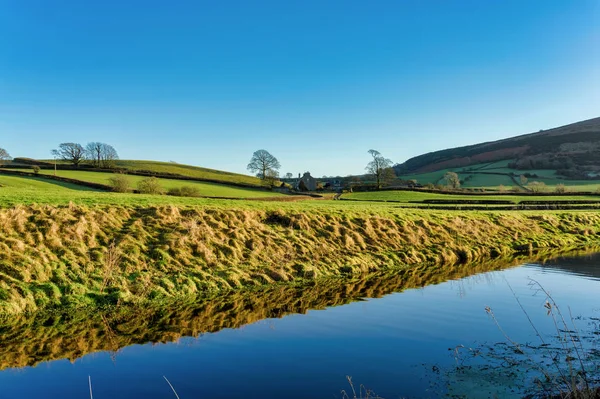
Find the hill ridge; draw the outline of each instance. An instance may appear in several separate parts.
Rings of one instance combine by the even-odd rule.
[[[397,174],[420,173],[431,172],[449,168],[464,167],[481,163],[508,160],[513,161],[513,168],[522,170],[533,169],[553,169],[562,170],[564,176],[571,177],[585,178],[590,173],[600,172],[600,117],[594,118],[540,131],[492,141],[430,152],[409,159],[405,162],[394,167]]]

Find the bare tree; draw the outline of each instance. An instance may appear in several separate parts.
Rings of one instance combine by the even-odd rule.
[[[280,167],[279,161],[272,155],[267,151],[262,149],[254,152],[249,164],[247,165],[247,169],[252,172],[256,174],[256,176],[264,180],[269,176],[270,172],[277,172]]]
[[[293,174],[291,172],[287,172],[284,177],[287,179],[291,179],[293,178]]]
[[[101,163],[103,168],[112,168],[114,167],[116,162],[119,158],[117,151],[111,145],[105,144],[104,143],[102,152]]]
[[[460,188],[461,183],[458,174],[454,172],[446,172],[444,176],[444,180],[445,180],[447,185],[454,189],[456,189]]]
[[[278,172],[275,170],[271,169],[266,172],[266,175],[264,179],[269,185],[270,186],[274,188],[277,183],[279,176]]]
[[[373,175],[376,181],[376,185],[377,189],[381,188],[383,184],[395,178],[395,174],[392,165],[392,161],[383,157],[378,151],[372,149],[367,152],[374,158],[367,165],[365,169],[369,174]]]
[[[74,143],[61,143],[58,149],[52,150],[52,154],[57,157],[61,159],[69,162],[78,167],[81,162],[85,159],[86,152],[84,148],[80,144]]]
[[[12,158],[8,152],[3,148],[0,148],[0,165],[7,161],[11,160]]]
[[[115,149],[111,145],[99,142],[91,142],[86,145],[86,156],[91,162],[93,166],[100,168],[109,168],[113,167],[115,162],[118,158],[118,155]]]
[[[100,167],[102,152],[102,148],[103,144],[99,142],[91,142],[86,145],[85,151],[86,149],[86,155],[87,159],[91,161],[92,165],[96,167]]]

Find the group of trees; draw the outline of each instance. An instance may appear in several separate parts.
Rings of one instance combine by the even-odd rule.
[[[98,142],[89,142],[85,148],[86,152],[86,156],[89,161],[91,161],[94,166],[100,168],[110,168],[114,167],[116,159],[118,161],[118,155],[115,149],[110,145],[104,143]]]
[[[270,181],[272,185],[279,176],[279,170],[281,166],[277,158],[264,149],[262,149],[254,152],[247,168],[251,172],[263,180]],[[392,180],[396,177],[393,167],[393,162],[389,159],[383,157],[381,153],[372,149],[367,152],[371,155],[372,159],[366,166],[366,170],[375,180],[375,184],[378,190],[385,184]],[[293,177],[292,173],[287,172],[284,177],[289,180]]]
[[[52,154],[55,158],[67,161],[77,168],[83,161],[89,161],[94,167],[101,168],[110,168],[114,167],[115,163],[119,158],[116,150],[109,144],[98,142],[91,142],[87,144],[85,148],[80,144],[69,142],[65,143],[61,143],[57,149],[52,150]]]
[[[10,155],[4,148],[0,148],[0,164],[2,164],[4,162],[12,159]]]

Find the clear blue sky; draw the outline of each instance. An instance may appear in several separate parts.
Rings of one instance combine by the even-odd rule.
[[[315,176],[361,174],[369,158],[366,150],[377,149],[396,163],[429,151],[512,136],[600,116],[600,1],[537,0],[469,1],[385,0],[162,1],[142,0],[0,0],[0,145],[13,155],[47,159],[59,142],[103,141],[113,145],[123,159],[168,160],[245,173],[252,152],[263,147],[281,160],[281,173],[311,171]]]

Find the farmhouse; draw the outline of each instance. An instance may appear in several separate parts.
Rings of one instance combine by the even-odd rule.
[[[299,178],[295,185],[294,189],[301,191],[315,191],[317,187],[317,183],[316,179],[311,176],[309,172],[305,172],[303,176]]]

